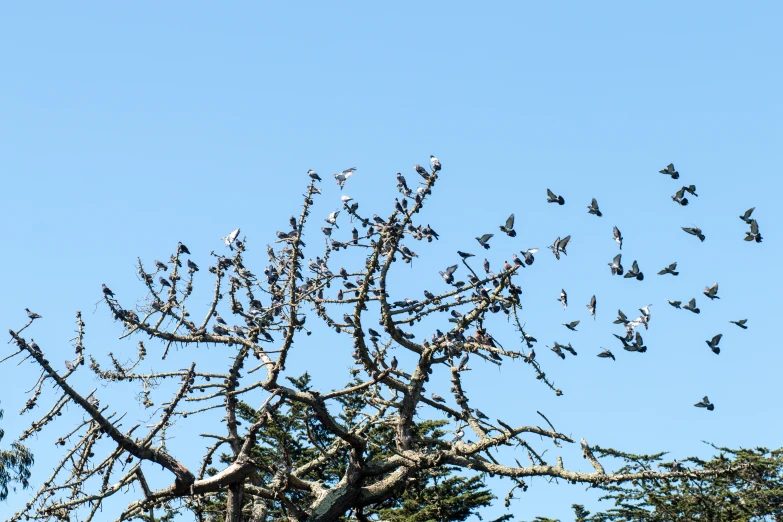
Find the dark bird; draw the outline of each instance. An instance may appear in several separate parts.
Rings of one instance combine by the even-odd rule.
[[[720,354],[720,349],[718,345],[722,337],[722,334],[717,334],[710,340],[705,341],[711,349],[715,354]]]
[[[32,351],[37,354],[41,355],[42,353],[41,349],[40,348],[35,341],[31,338],[30,341],[29,345]]]
[[[414,170],[426,180],[428,180],[430,176],[428,172],[427,172],[425,168],[418,164],[414,164]]]
[[[718,283],[716,282],[715,284],[710,287],[705,287],[704,292],[703,290],[704,295],[711,299],[720,299],[717,295],[718,289]]]
[[[728,321],[733,324],[734,324],[743,329],[747,329],[748,328],[746,325],[747,319],[742,319],[738,321],[732,321],[734,320]]]
[[[445,399],[438,395],[434,393],[432,393],[431,396],[432,396],[432,400],[439,403],[445,403],[446,401]]]
[[[597,355],[598,357],[603,358],[611,358],[612,360],[616,360],[615,357],[610,350],[606,349],[605,348],[602,352]]]
[[[618,309],[618,314],[617,318],[613,321],[613,324],[623,324],[625,325],[629,323],[627,317],[622,311]]]
[[[562,346],[555,342],[554,346],[550,348],[553,352],[557,354],[561,359],[565,360],[565,355],[562,350]]]
[[[477,408],[476,408],[473,410],[477,418],[481,419],[488,420],[489,418]]]
[[[578,320],[576,320],[569,323],[562,323],[565,327],[572,331],[577,331],[576,328],[580,321]]]
[[[226,321],[221,317],[217,311],[214,311],[213,314],[217,323],[225,326],[226,325],[227,325]]]
[[[516,254],[512,254],[512,257],[514,265],[519,266],[525,267],[524,261],[517,256]]]
[[[673,179],[678,179],[679,177],[679,172],[677,171],[672,163],[671,162],[668,166],[658,172],[662,173],[661,174],[669,175]]]
[[[490,245],[488,243],[489,239],[493,238],[493,234],[485,234],[483,235],[475,238],[483,248],[488,249],[490,249]]]
[[[623,267],[621,263],[622,254],[618,254],[613,258],[612,262],[608,263],[610,267],[612,275],[623,275],[624,271]]]
[[[529,266],[533,264],[534,260],[535,259],[533,254],[537,253],[538,252],[538,248],[533,248],[524,251],[520,251],[520,252],[523,256],[525,263]]]
[[[453,275],[459,265],[453,265],[448,267],[443,271],[439,272],[441,276],[447,284],[451,284],[455,281]]]
[[[586,305],[587,309],[590,314],[594,319],[595,321],[596,307],[596,297],[597,296],[593,295],[590,300],[589,304]]]
[[[179,242],[178,245],[178,253],[190,255],[190,252],[188,248],[181,242]]]
[[[350,168],[345,170],[344,170],[339,173],[334,174],[335,179],[337,184],[339,185],[341,190],[343,189],[346,181],[353,175],[357,168]]]
[[[681,307],[681,301],[677,301],[667,300],[668,303],[672,306],[678,309],[682,308]]]
[[[433,172],[437,172],[441,170],[441,164],[439,160],[435,157],[432,155],[430,155],[430,161],[432,169]]]
[[[501,231],[505,233],[510,237],[516,237],[516,232],[513,228],[515,219],[512,213],[507,219],[504,226],[503,224],[499,227]]]
[[[156,259],[155,261],[154,259],[154,263],[157,269],[160,270],[167,271],[168,269],[167,265],[166,265],[162,262]]]
[[[36,313],[31,311],[29,308],[25,308],[28,317],[31,321],[37,319],[41,318],[42,316]]]
[[[351,326],[355,325],[354,324],[352,317],[346,313],[343,317],[345,323]]]
[[[311,179],[318,181],[321,181],[321,179],[318,174],[314,170],[310,169],[307,172],[307,173]]]
[[[755,207],[753,207],[749,209],[741,216],[739,216],[740,219],[749,224],[750,224],[750,217],[753,212],[755,209]]]
[[[169,281],[162,277],[159,277],[159,281],[162,287],[171,287],[171,285],[169,282]]]
[[[599,207],[595,198],[592,198],[591,204],[587,207],[588,209],[588,213],[591,214],[598,216],[596,217],[601,217],[602,215],[601,210],[600,212]]]
[[[705,240],[705,236],[700,228],[696,226],[692,227],[680,227],[687,233],[696,236],[703,242]]]
[[[561,293],[559,298],[557,300],[561,302],[564,310],[567,308],[567,294],[565,290],[561,288]]]
[[[102,284],[102,288],[103,294],[107,297],[114,297],[114,293],[104,284]]]
[[[702,400],[694,405],[694,406],[702,408],[706,408],[709,412],[714,410],[714,404],[713,404],[709,401],[708,396],[704,396]]]
[[[398,212],[403,213],[405,212],[402,206],[397,198],[395,198],[394,203],[395,208]]]
[[[485,258],[483,262],[483,267],[486,273],[489,273],[490,271],[490,266],[489,261]]]
[[[466,258],[474,257],[474,254],[469,253],[460,251],[457,251],[458,255],[463,259],[468,259]]]
[[[200,269],[199,268],[196,263],[195,264],[192,260],[188,259],[187,261],[187,265],[190,273],[196,272]]]
[[[696,194],[696,186],[694,185],[688,185],[690,186],[685,186],[681,189],[687,192],[696,197],[698,197],[698,194]]]
[[[680,273],[676,271],[677,263],[678,262],[674,262],[667,267],[658,272],[659,275],[672,274],[670,275],[676,276]]]
[[[562,196],[556,195],[549,189],[547,187],[547,195],[548,197],[547,202],[550,203],[557,203],[560,205],[564,205],[564,199]]]
[[[396,175],[397,179],[397,183],[399,187],[403,188],[406,193],[409,189],[407,185],[406,181],[404,177],[399,171]]]
[[[613,228],[613,237],[616,242],[618,245],[621,251],[622,247],[623,238],[620,231],[615,225]]]
[[[634,277],[640,281],[644,279],[644,275],[639,268],[636,260],[634,260],[632,264],[632,268],[624,275],[624,278],[630,278]]]
[[[390,362],[390,368],[392,369],[396,369],[398,364],[398,359],[397,361],[396,356],[393,356]]]
[[[577,354],[576,350],[572,347],[570,343],[567,345],[560,346],[564,349],[568,351],[573,355],[576,356]]]
[[[696,308],[696,303],[695,298],[692,298],[686,306],[685,304],[682,308],[690,311],[696,314],[700,314],[700,310],[697,306]]]
[[[673,195],[671,197],[672,200],[682,206],[686,206],[689,204],[689,200],[684,195],[685,189],[684,187],[679,190]]]
[[[750,231],[746,233],[745,241],[756,241],[757,243],[761,243],[763,239],[759,231],[759,227],[757,221],[754,219],[750,219]]]

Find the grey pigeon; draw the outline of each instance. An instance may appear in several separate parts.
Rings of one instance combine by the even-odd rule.
[[[678,179],[679,177],[679,172],[677,171],[672,163],[669,164],[669,165],[659,171],[662,174],[671,176],[672,179]]]
[[[354,167],[344,170],[339,173],[334,174],[335,179],[341,190],[344,188],[345,183],[348,178],[352,176],[356,169],[357,168]]]

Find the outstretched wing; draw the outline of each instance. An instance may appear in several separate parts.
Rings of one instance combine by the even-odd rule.
[[[514,220],[515,222],[514,214],[511,214],[507,219],[505,224],[505,228],[508,230],[512,230],[514,226]]]
[[[557,199],[557,197],[551,190],[547,188],[547,194],[550,199]]]

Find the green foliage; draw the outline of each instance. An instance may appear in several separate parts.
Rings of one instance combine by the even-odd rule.
[[[34,462],[33,455],[28,451],[26,447],[18,443],[14,442],[9,450],[0,450],[0,501],[6,500],[9,494],[9,486],[14,483],[19,483],[25,490],[29,485],[29,479],[31,475],[30,468]],[[0,442],[4,435],[3,430],[0,430]],[[0,410],[0,420],[2,417],[4,411]]]

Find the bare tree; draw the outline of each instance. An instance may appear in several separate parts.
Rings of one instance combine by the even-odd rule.
[[[582,442],[582,454],[593,467],[593,472],[576,471],[544,458],[545,448],[574,443],[542,414],[526,424],[488,418],[470,402],[461,374],[469,369],[469,357],[499,364],[516,359],[528,363],[544,386],[561,395],[535,358],[533,340],[520,323],[520,291],[513,278],[534,259],[532,250],[497,272],[476,273],[462,252],[469,282],[456,281],[454,265],[441,274],[449,289],[436,295],[425,290],[421,300],[392,301],[387,290],[390,274],[418,257],[411,247],[414,242],[438,240],[438,233],[418,220],[439,179],[440,164],[433,160],[431,169],[415,168],[422,179],[416,191],[398,174],[399,199],[388,218],[361,214],[357,203],[344,196],[342,212],[357,226],[345,240],[337,240],[337,211],[328,217],[329,228],[310,220],[319,178],[312,170],[301,211],[268,249],[269,265],[258,278],[243,263],[249,244],[237,230],[225,237],[226,255],[213,254],[211,303],[204,310],[190,304],[199,268],[190,258],[188,248],[180,244],[167,263],[156,261],[154,272],[138,262],[138,272],[147,294],[140,305],[103,287],[103,303],[123,326],[122,339],[139,338],[137,354],[129,363],[109,352],[110,369],[104,369],[85,346],[83,315],[76,314],[75,359],[62,371],[51,364],[44,351],[26,335],[36,319],[10,333],[19,357],[28,358],[41,369],[25,413],[31,413],[49,383],[56,390],[44,414],[33,420],[21,439],[45,429],[55,431],[64,456],[27,505],[9,520],[68,518],[78,510],[83,520],[108,519],[102,508],[113,497],[123,497],[124,510],[110,515],[117,520],[155,519],[155,514],[190,509],[200,521],[220,497],[226,509],[216,519],[261,521],[282,514],[290,520],[331,521],[347,516],[366,521],[366,511],[400,495],[422,471],[451,467],[509,478],[508,502],[515,490],[527,490],[526,478],[540,476],[595,486],[729,473],[733,469],[641,469],[607,472],[601,460],[619,455]],[[298,337],[311,333],[304,326],[313,315],[343,336],[358,366],[348,386],[325,393],[286,383],[286,363]],[[177,382],[176,389],[147,426],[121,427],[127,412],[116,411],[94,390],[87,394],[72,387],[74,373],[88,369],[114,393],[127,386],[138,386],[144,405],[151,406],[150,389],[161,382]],[[225,411],[224,425],[208,426],[200,468],[189,469],[174,445],[167,443],[173,425],[203,429],[202,417],[215,408]],[[277,436],[269,432],[283,414],[296,417],[304,435],[297,440],[313,457],[304,462],[281,450],[278,458],[261,458],[254,449],[262,436],[267,444]],[[416,412],[422,404],[457,423],[456,436],[422,434]],[[518,337],[518,346],[504,348],[484,323],[489,314],[506,314]],[[166,358],[173,346],[188,367],[174,371],[146,371],[149,340],[156,340],[154,357]],[[221,347],[232,355],[226,368],[200,367],[196,347],[207,344]],[[434,371],[450,373],[452,386],[449,400],[425,392],[425,385]],[[304,232],[316,227],[313,237],[324,234],[326,245],[321,257],[306,262]],[[351,269],[330,267],[330,254],[343,249],[356,252]],[[73,426],[54,422],[68,404],[78,406],[85,418]],[[166,487],[153,489],[147,477],[163,468],[172,482]],[[502,446],[513,446],[520,457],[502,463],[493,451]],[[433,335],[419,341],[409,329],[418,323]],[[341,188],[354,171],[349,169],[335,176]],[[552,252],[565,253],[568,238],[557,240]],[[227,451],[222,468],[212,467],[213,457]],[[413,364],[402,365],[396,355],[408,351]],[[378,427],[391,429],[394,437],[378,437]],[[512,215],[504,232],[514,230]],[[477,238],[484,247],[490,237]],[[232,314],[223,320],[218,310]]]

